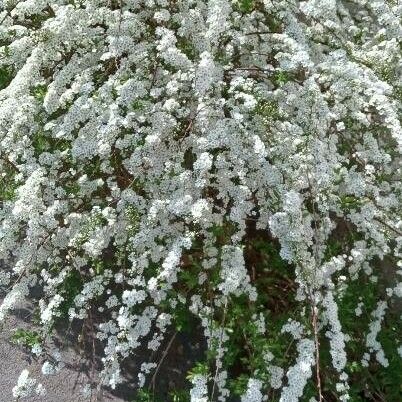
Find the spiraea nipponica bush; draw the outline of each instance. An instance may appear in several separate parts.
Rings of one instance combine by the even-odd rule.
[[[3,263],[0,280],[5,295],[0,308],[0,320],[5,321],[9,312],[28,296],[38,309],[41,332],[29,345],[40,359],[56,323],[65,320],[85,321],[96,309],[101,317],[95,332],[105,348],[99,382],[113,388],[122,381],[121,362],[139,349],[149,349],[149,357],[138,365],[138,382],[145,392],[172,331],[184,331],[187,320],[201,329],[207,348],[204,360],[195,364],[189,375],[188,400],[195,402],[240,400],[244,402],[277,401],[399,401],[402,366],[399,332],[402,262],[402,126],[402,4],[396,0],[37,0],[1,0],[0,5],[0,256]],[[44,388],[25,369],[13,393],[17,398]],[[63,368],[57,361],[44,361],[43,374]],[[44,289],[41,299],[29,297],[31,287]]]

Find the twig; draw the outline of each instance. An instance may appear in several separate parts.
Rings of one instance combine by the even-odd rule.
[[[25,266],[14,283],[14,284],[9,286],[7,289],[7,291],[8,291],[14,288],[19,282],[25,273],[28,268],[28,263],[29,265],[35,256],[36,258],[36,255],[32,254],[31,255]],[[48,239],[55,231],[56,230],[52,230],[46,237],[44,237],[37,247],[36,250],[37,253],[39,249],[39,248],[43,246],[44,244]]]
[[[203,105],[197,110],[193,112],[193,116],[188,119],[189,122],[187,126],[180,139],[179,138],[179,143],[183,143],[182,142],[186,136],[191,130],[195,121],[195,120],[201,111],[202,110],[207,106],[205,105]]]
[[[88,312],[89,313],[89,317],[91,330],[90,337],[92,341],[92,351],[91,372],[91,376],[90,380],[92,385],[95,381],[94,382],[94,377],[96,362],[96,355],[95,342],[93,317],[92,316],[91,310],[90,308]],[[94,394],[95,401],[98,400],[98,397],[100,389],[98,387],[95,396]],[[92,391],[91,393],[91,400],[92,398]]]
[[[400,231],[387,223],[381,219],[377,217],[374,217],[373,219],[379,222],[394,232],[400,236],[402,236],[402,231]]]
[[[285,358],[288,354],[292,345],[293,345],[294,341],[294,339],[292,339],[289,344],[285,352],[284,356]]]
[[[227,311],[228,299],[226,298],[223,315],[221,325],[221,332],[218,346],[218,350],[221,348],[223,340],[224,325],[225,325]],[[217,364],[214,376],[213,383],[210,400],[212,402],[213,400],[214,395],[216,386],[216,382],[218,374],[219,369]]]
[[[5,162],[13,169],[18,173],[20,173],[20,171],[18,167],[11,161],[6,157],[4,156],[0,158]]]
[[[153,394],[154,394],[155,390],[155,385],[156,377],[163,362],[167,355],[172,344],[178,333],[177,331],[176,331],[171,338],[166,348],[165,349],[159,362],[152,377],[151,382]]]
[[[267,31],[257,31],[253,32],[249,32],[244,34],[245,35],[255,35],[270,34],[271,34],[272,36],[273,32]]]
[[[316,369],[316,378],[317,386],[319,397],[319,402],[323,402],[322,391],[320,373],[320,362],[319,345],[320,347],[318,335],[317,318],[317,308],[315,304],[312,307],[312,323],[314,334],[315,351]]]
[[[313,293],[312,294],[310,290],[310,296],[312,307],[312,324],[314,335],[315,352],[316,378],[317,388],[318,392],[319,402],[323,402],[320,369],[320,352],[319,348],[320,346],[318,334],[318,328],[317,321],[318,319],[317,310],[318,312],[316,300]],[[315,202],[315,193],[307,170],[307,178],[309,186],[309,191],[311,196],[312,202],[312,206],[314,222],[314,235],[315,239],[314,256],[315,260],[314,273],[314,281],[316,280],[317,270],[319,266],[320,262],[319,252],[320,242],[320,238],[318,229],[317,225],[319,220],[319,216],[316,209]]]

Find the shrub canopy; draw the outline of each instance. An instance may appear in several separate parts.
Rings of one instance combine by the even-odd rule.
[[[102,383],[114,387],[122,381],[121,362],[140,347],[155,351],[166,348],[170,333],[198,325],[207,341],[207,356],[190,371],[191,390],[187,392],[192,402],[223,401],[238,397],[242,402],[316,400],[400,400],[401,356],[396,299],[402,297],[402,249],[401,114],[402,110],[401,3],[390,0],[206,0],[1,0],[0,9],[0,259],[11,268],[0,271],[0,282],[6,291],[0,310],[0,320],[36,286],[43,288],[43,298],[31,299],[38,308],[43,339],[62,320],[87,320],[96,310],[102,317],[96,335],[104,344]],[[141,388],[160,369],[154,353],[137,368]],[[24,370],[14,393],[19,396],[37,384]],[[30,345],[39,356],[47,344],[34,337]]]

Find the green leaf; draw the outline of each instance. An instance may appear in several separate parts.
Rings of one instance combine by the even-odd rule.
[[[14,333],[11,337],[11,341],[16,344],[25,346],[31,348],[36,344],[38,344],[42,341],[40,336],[38,332],[34,331],[27,330],[19,328]]]
[[[9,67],[0,67],[0,90],[4,89],[5,88],[9,85],[13,78],[13,74],[14,75],[12,71]]]
[[[190,370],[189,371],[186,378],[191,381],[196,375],[199,375],[208,376],[209,371],[209,367],[208,363],[204,362],[197,362],[194,367]]]
[[[240,11],[244,12],[245,13],[249,13],[254,10],[255,5],[255,1],[253,0],[241,0],[239,5]]]
[[[31,93],[35,98],[41,102],[43,102],[47,92],[47,85],[36,85],[31,91]]]

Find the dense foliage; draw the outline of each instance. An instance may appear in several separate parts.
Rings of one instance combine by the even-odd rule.
[[[402,237],[402,4],[396,0],[0,0],[0,258],[8,268],[0,270],[0,283],[6,294],[0,308],[0,321],[27,296],[37,305],[41,331],[16,331],[15,338],[43,360],[44,375],[62,369],[60,353],[49,358],[49,340],[59,321],[89,320],[97,312],[103,319],[96,324],[97,338],[105,345],[100,383],[113,388],[122,381],[121,363],[138,349],[148,348],[150,354],[138,367],[139,392],[135,400],[210,401],[400,401],[402,377],[401,313]],[[172,333],[188,331],[197,326],[207,342],[205,357],[188,372],[189,389],[174,390],[165,398],[149,385]],[[45,389],[24,369],[13,392],[17,399],[35,391],[42,395]],[[29,290],[35,287],[43,290],[41,298],[34,298]]]

